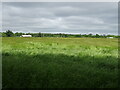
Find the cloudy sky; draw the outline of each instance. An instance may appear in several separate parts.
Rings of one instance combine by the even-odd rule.
[[[118,3],[116,2],[3,2],[2,6],[3,24],[2,22],[3,27],[3,31],[10,30],[14,31],[15,32],[34,32],[32,33],[39,32],[58,33],[79,33],[86,34],[90,33],[97,34],[95,33],[102,34],[117,34],[118,32],[118,28],[117,24],[118,20]]]

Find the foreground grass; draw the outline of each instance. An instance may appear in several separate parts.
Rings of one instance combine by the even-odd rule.
[[[26,88],[24,87],[31,88],[113,88],[118,87],[117,82],[118,84],[118,75],[117,77],[118,68],[117,63],[118,65],[118,46],[117,44],[118,40],[116,39],[109,39],[81,38],[3,38],[2,44],[3,50],[2,49],[3,67],[3,88]]]

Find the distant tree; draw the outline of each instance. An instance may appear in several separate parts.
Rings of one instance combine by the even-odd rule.
[[[31,35],[31,33],[26,33],[26,35]]]
[[[38,36],[38,37],[42,37],[42,35],[39,31]]]
[[[17,32],[13,35],[17,37],[18,37],[22,35],[22,33]]]
[[[68,37],[67,33],[66,35],[65,33],[65,37]]]
[[[96,38],[99,38],[100,37],[99,34],[96,34]]]
[[[75,37],[80,37],[80,35],[75,35]]]
[[[2,37],[2,33],[0,31],[0,37]]]
[[[6,33],[4,31],[2,34],[2,37],[6,37]]]
[[[92,36],[91,32],[90,34],[88,34],[89,37],[93,37]]]
[[[41,37],[44,37],[44,33],[41,33]]]
[[[5,34],[6,34],[7,37],[11,37],[14,36],[14,33],[12,32],[13,31],[7,30]]]

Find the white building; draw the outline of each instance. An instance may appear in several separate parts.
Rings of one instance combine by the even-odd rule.
[[[22,35],[19,37],[32,37],[32,35]]]
[[[106,37],[109,38],[114,38],[112,37]]]

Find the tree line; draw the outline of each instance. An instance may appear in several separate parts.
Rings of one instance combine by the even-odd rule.
[[[14,33],[10,30],[5,31],[7,32],[1,32],[0,35],[2,37],[20,37],[22,35],[32,35],[32,37],[75,37],[80,38],[85,37],[98,38],[105,38],[110,37],[119,38],[120,36],[116,35],[104,35],[106,34],[102,35],[96,34],[95,35],[91,34],[68,34],[60,33],[56,34],[46,33],[40,33],[42,32],[36,33],[26,33],[18,32]]]

